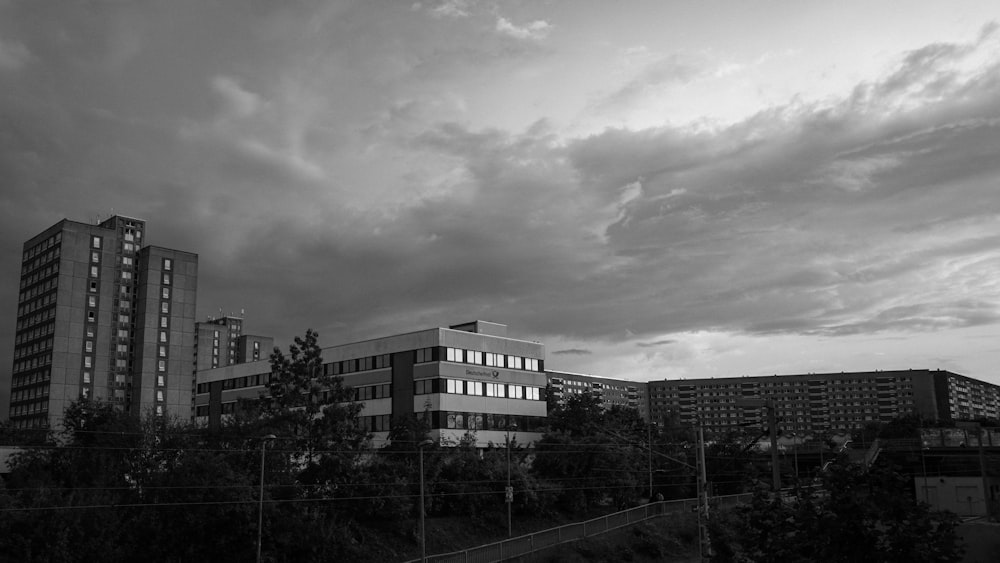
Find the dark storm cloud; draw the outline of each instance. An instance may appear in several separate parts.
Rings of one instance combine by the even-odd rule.
[[[452,2],[427,5],[433,14],[377,2],[312,9],[304,4],[212,5],[203,12],[139,4],[75,4],[65,12],[26,2],[0,16],[0,250],[3,254],[2,310],[14,313],[21,241],[65,217],[84,221],[115,211],[148,219],[150,242],[200,254],[199,315],[247,310],[248,331],[288,339],[308,326],[320,330],[326,343],[484,318],[509,323],[520,336],[598,342],[637,341],[637,347],[672,349],[669,332],[715,330],[762,334],[836,334],[972,326],[996,320],[994,275],[1000,268],[994,230],[1000,204],[997,198],[1000,106],[999,61],[982,53],[989,33],[969,44],[938,44],[905,55],[886,78],[860,85],[849,98],[823,105],[793,102],[716,130],[680,128],[610,129],[584,138],[564,139],[543,119],[523,130],[473,127],[463,117],[465,99],[439,87],[443,78],[465,73],[488,84],[493,66],[546,55],[545,44],[496,34],[497,13],[475,12],[475,3]],[[697,72],[669,60],[618,88],[622,95]],[[571,341],[554,354],[565,356],[592,349]],[[959,64],[975,54],[986,62],[971,70]],[[10,322],[0,340],[12,343]],[[510,23],[528,30],[531,20]]]

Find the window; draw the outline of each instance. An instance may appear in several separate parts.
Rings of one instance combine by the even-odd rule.
[[[83,374],[83,383],[86,384],[90,384],[91,382],[91,372],[89,371],[84,371]]]
[[[457,394],[461,394],[463,391],[463,382],[459,380],[447,379],[446,390],[447,388],[447,393]]]
[[[92,236],[92,247],[96,249],[100,249],[101,247],[101,238],[99,237],[94,236],[93,238]]]
[[[483,382],[467,382],[467,394],[480,396],[483,395]]]
[[[159,341],[163,343],[164,343],[168,342],[167,333],[166,331],[160,331],[159,334]]]
[[[123,271],[121,276],[123,280],[131,280],[132,278],[132,274],[131,272]]]
[[[93,342],[89,340],[85,342],[85,352],[93,352]]]
[[[522,369],[522,358],[520,357],[507,355],[507,367],[515,369]]]
[[[540,388],[534,387],[526,387],[526,398],[529,400],[540,400]]]
[[[539,369],[538,360],[530,358],[525,358],[525,369],[532,371],[538,371]]]
[[[93,366],[93,360],[91,356],[85,356],[84,359],[84,367],[87,368],[92,368]]]
[[[95,263],[99,263],[100,253],[96,252],[92,252],[91,255],[91,262]]]
[[[467,362],[470,363],[481,365],[483,364],[483,353],[479,351],[467,350],[466,355]]]
[[[170,288],[164,287],[162,289],[162,298],[165,299],[169,299],[170,297]]]
[[[88,311],[87,316],[88,314],[88,322],[95,322],[96,320],[96,312],[92,311]]]
[[[159,356],[160,357],[166,357],[167,355],[167,351],[166,346],[159,346],[158,350]]]
[[[130,242],[124,242],[123,245],[123,250],[126,252],[132,252],[134,249],[134,244]]]
[[[163,328],[168,328],[168,318],[166,317],[161,317],[160,320],[160,327]]]
[[[164,398],[163,391],[161,390],[157,390],[156,393],[156,401],[159,402],[163,402]]]
[[[95,334],[95,330],[94,327],[89,327],[89,325],[86,329],[86,336],[89,338],[93,338]]]
[[[130,257],[123,257],[122,260],[122,264],[125,266],[131,267],[133,264],[133,259]]]
[[[161,372],[165,372],[166,370],[166,361],[164,360],[158,360],[158,371]]]
[[[163,264],[163,269],[169,272],[172,268],[172,260],[170,259],[164,259]]]
[[[416,349],[416,363],[431,362],[433,357],[432,353],[433,349],[431,348]]]
[[[517,385],[509,385],[508,388],[508,397],[516,399],[524,399],[524,387]]]
[[[94,278],[98,277],[98,267],[96,266],[91,266],[90,271],[90,277],[94,277]]]
[[[96,300],[96,296],[88,296],[88,306],[91,307],[96,307],[97,305]]]
[[[91,281],[90,284],[90,292],[95,292],[95,294],[98,290],[98,285],[96,281]]]
[[[447,348],[446,355],[447,361],[452,362],[464,362],[464,352],[462,349],[452,348]]]
[[[165,314],[169,314],[169,303],[167,302],[162,302],[161,305],[161,312]]]
[[[171,279],[170,274],[166,273],[163,274],[162,283],[164,285],[170,285],[171,281]]]

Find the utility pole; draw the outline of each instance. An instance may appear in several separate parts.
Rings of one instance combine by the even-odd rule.
[[[781,486],[780,471],[778,459],[777,438],[777,423],[775,410],[775,405],[773,399],[766,399],[764,407],[768,410],[768,426],[770,437],[770,444],[772,468],[773,489],[776,495],[780,490]]]
[[[737,399],[736,405],[742,407],[763,408],[768,410],[767,414],[768,432],[770,436],[770,447],[772,471],[772,486],[775,494],[779,493],[781,486],[780,471],[778,458],[777,437],[777,421],[775,403],[773,398],[761,399],[757,398]]]
[[[652,451],[652,422],[647,423],[648,437],[647,443],[649,447],[648,452],[648,470],[649,492],[649,503],[653,502],[654,491],[653,486],[652,452]]]
[[[708,528],[709,508],[707,474],[705,454],[705,447],[703,426],[700,417],[698,423],[698,448],[697,452],[698,476],[697,480],[698,488],[698,504],[697,508],[699,532],[699,549],[702,562],[706,563],[710,561],[713,554],[712,551]]]

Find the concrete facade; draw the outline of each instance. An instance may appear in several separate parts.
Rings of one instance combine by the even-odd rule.
[[[544,344],[507,338],[505,325],[477,321],[447,328],[435,328],[323,348],[324,373],[342,377],[344,384],[354,388],[356,401],[362,404],[361,422],[373,435],[376,443],[386,439],[393,417],[414,415],[428,419],[433,439],[446,443],[459,441],[468,433],[474,434],[478,446],[505,443],[508,433],[522,443],[538,440],[546,414],[545,397]],[[195,405],[196,422],[216,426],[236,410],[239,398],[259,398],[265,394],[270,377],[270,364],[264,360],[198,372]]]
[[[977,413],[994,417],[1000,402],[1000,387],[943,370],[881,371],[654,381],[649,383],[650,410],[653,421],[691,425],[698,417],[708,430],[724,433],[749,425],[762,424],[765,417],[759,403],[773,400],[779,421],[778,427],[784,431],[820,433],[859,429],[869,422],[885,422],[911,413],[934,420],[954,419],[955,415],[968,418]]]
[[[189,389],[193,344],[193,320],[197,281],[197,254],[143,245],[146,221],[115,215],[97,225],[63,220],[24,243],[12,373],[9,417],[16,428],[43,428],[58,425],[67,404],[82,397],[111,402],[130,412],[157,411],[184,418],[190,416],[190,401],[185,401],[182,390]],[[160,345],[178,367],[158,386],[157,371]],[[164,259],[177,264],[176,283],[164,292]],[[170,332],[162,338],[158,326],[163,301],[168,303]],[[162,390],[163,401],[157,401],[156,389]]]
[[[605,409],[617,406],[636,409],[644,420],[649,420],[648,389],[648,384],[644,382],[638,382],[556,370],[547,370],[546,373],[550,390],[558,402],[562,403],[571,396],[587,393],[599,400]]]

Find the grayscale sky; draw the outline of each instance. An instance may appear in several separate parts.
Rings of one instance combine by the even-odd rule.
[[[338,2],[241,0],[48,2],[0,0],[0,317],[0,375],[9,377],[21,246],[26,239],[64,218],[90,222],[115,212],[148,220],[147,242],[200,254],[199,316],[245,310],[248,332],[275,336],[282,345],[311,326],[325,345],[478,319],[509,324],[511,336],[545,342],[548,367],[638,380],[906,368],[942,368],[1000,383],[1000,2],[483,0]]]

